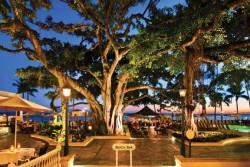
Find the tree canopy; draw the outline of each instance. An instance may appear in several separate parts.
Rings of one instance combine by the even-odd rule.
[[[167,79],[163,75],[169,76],[180,73],[184,74],[183,84],[188,89],[186,101],[187,105],[191,105],[193,98],[194,69],[204,62],[216,63],[231,61],[233,57],[242,58],[249,60],[250,32],[249,24],[250,8],[249,0],[240,0],[236,1],[228,0],[222,1],[212,0],[186,0],[186,4],[178,4],[173,7],[163,6],[157,6],[158,0],[126,0],[98,1],[62,0],[55,3],[48,0],[2,0],[0,12],[0,32],[11,37],[12,48],[2,44],[0,50],[15,53],[25,52],[29,59],[41,62],[46,70],[57,79],[50,79],[59,88],[69,86],[85,97],[93,113],[94,129],[98,129],[101,125],[105,125],[108,133],[120,132],[122,128],[121,124],[123,112],[128,105],[150,95],[149,90],[156,91],[163,90],[158,83],[163,80],[168,83],[173,80]],[[67,5],[72,11],[77,13],[80,19],[74,20],[72,17],[72,22],[66,24],[61,17],[59,21],[55,20],[53,15],[48,15],[45,20],[40,19],[40,15],[46,15],[46,12],[62,4]],[[67,34],[66,42],[61,41],[59,37]],[[171,89],[181,84],[177,83]],[[137,12],[138,8],[143,9]]]

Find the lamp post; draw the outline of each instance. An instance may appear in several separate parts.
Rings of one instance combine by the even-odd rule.
[[[64,156],[67,156],[69,154],[69,150],[68,137],[68,100],[71,93],[71,89],[67,88],[63,88],[63,94],[66,99],[66,105],[65,120],[65,139],[64,152]]]
[[[87,110],[86,106],[85,109],[85,117],[84,120],[86,124],[86,122]]]
[[[87,114],[87,108],[85,107],[83,111],[84,113],[84,130],[87,130],[87,124],[86,120]]]
[[[183,105],[182,104],[182,109],[181,122],[182,120],[181,125],[181,143],[180,152],[183,157],[185,157],[185,123],[184,118],[185,120],[184,115],[185,109]],[[179,92],[180,96],[184,98],[185,99],[184,97],[186,96],[187,89],[183,88],[179,90]]]

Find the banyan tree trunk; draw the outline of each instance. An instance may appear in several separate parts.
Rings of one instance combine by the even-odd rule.
[[[193,120],[192,122],[192,113],[194,110],[189,108],[190,105],[193,105],[193,91],[194,75],[194,71],[196,60],[195,55],[192,49],[188,49],[186,53],[185,67],[184,80],[184,85],[187,90],[186,97],[185,97],[186,115],[186,128],[191,129],[195,131],[197,131],[196,125],[195,124]]]

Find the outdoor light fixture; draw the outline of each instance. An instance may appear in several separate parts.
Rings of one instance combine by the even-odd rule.
[[[17,144],[17,149],[20,149],[21,147],[20,143]]]
[[[92,126],[90,124],[88,127],[88,135],[90,136],[92,128]]]
[[[69,154],[69,150],[68,137],[68,123],[69,125],[68,120],[68,101],[71,93],[71,89],[67,88],[63,88],[63,94],[66,98],[66,105],[65,120],[65,139],[64,152],[64,156],[67,156]]]
[[[181,97],[185,97],[187,90],[188,89],[182,88],[179,90],[179,93]]]
[[[10,150],[13,151],[14,151],[14,145],[11,145]]]
[[[184,115],[185,109],[183,105],[182,106],[182,115],[181,122],[182,120],[181,125],[181,143],[180,152],[183,157],[185,157],[185,125],[184,118],[185,120]],[[179,90],[179,93],[181,97],[184,97],[184,104],[185,102],[185,98],[187,90],[188,89],[182,88]]]
[[[69,88],[63,88],[63,94],[65,97],[69,97],[71,93],[71,89]]]

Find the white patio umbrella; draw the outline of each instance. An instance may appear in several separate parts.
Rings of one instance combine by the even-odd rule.
[[[5,110],[9,110],[16,111],[15,122],[15,135],[14,144],[14,148],[16,148],[16,144],[17,130],[17,112],[20,111],[33,111],[37,112],[50,111],[51,109],[24,99],[17,95],[13,97],[8,97],[0,98],[0,109]]]
[[[14,97],[17,96],[21,97],[21,94],[13,93],[12,92],[0,91],[0,100],[5,99],[10,97]],[[23,111],[20,111],[20,117],[22,114],[23,115]],[[21,121],[22,119],[23,116],[21,117]]]
[[[11,97],[17,96],[18,94],[4,91],[0,91],[0,100],[5,99]]]

